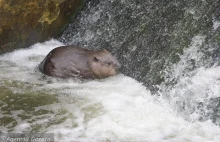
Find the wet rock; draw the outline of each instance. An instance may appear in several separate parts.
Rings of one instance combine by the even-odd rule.
[[[75,15],[79,8],[84,4],[85,0],[55,0],[51,1],[47,0],[35,0],[29,1],[21,0],[17,1],[11,0],[0,0],[0,54],[5,52],[10,51],[16,48],[26,47],[31,45],[37,42],[41,42],[53,37],[56,37],[61,34],[61,33],[65,27],[69,22],[70,17]]]
[[[219,47],[220,30],[219,21],[220,18],[219,13],[220,1],[201,1],[199,2],[195,0],[189,1],[164,1],[128,0],[124,1],[110,0],[103,1],[99,0],[91,0],[87,7],[78,15],[78,19],[73,22],[64,32],[60,39],[63,42],[70,45],[76,45],[86,47],[92,49],[100,49],[104,48],[110,51],[116,56],[122,65],[121,72],[143,83],[153,91],[157,89],[156,86],[161,84],[167,78],[165,69],[173,64],[178,63],[180,59],[179,55],[183,55],[183,50],[189,47],[193,38],[197,35],[206,35],[205,44],[200,47],[204,49],[206,45]],[[215,60],[219,60],[220,52],[213,52]],[[194,61],[191,61],[193,68]],[[176,82],[172,82],[168,84],[175,83]],[[207,56],[208,59],[211,56]]]

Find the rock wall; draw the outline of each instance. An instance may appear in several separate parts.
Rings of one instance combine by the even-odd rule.
[[[65,27],[69,22],[71,16],[74,16],[79,9],[84,4],[85,0],[33,0],[29,1],[25,0],[21,0],[17,1],[13,0],[0,0],[0,54],[5,52],[10,51],[16,48],[20,48],[29,46],[37,42],[41,42],[53,37],[56,37],[61,34],[61,33]]]
[[[63,42],[67,44],[81,46],[91,49],[102,49],[104,48],[112,52],[118,59],[122,65],[121,72],[132,77],[141,82],[153,90],[155,89],[152,86],[161,84],[166,79],[165,74],[168,73],[164,70],[171,65],[178,63],[180,59],[179,55],[183,54],[183,50],[189,47],[195,37],[199,35],[206,37],[204,44],[201,48],[208,58],[212,55],[215,62],[220,62],[220,1],[200,1],[196,0],[186,1],[180,1],[170,0],[172,1],[126,0],[121,1],[115,0],[90,0],[78,16],[76,20],[66,29],[60,39]],[[215,49],[208,51],[207,47],[217,47]],[[194,62],[192,59],[192,67]]]

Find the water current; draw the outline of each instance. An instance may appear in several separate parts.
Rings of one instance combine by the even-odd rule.
[[[218,57],[219,46],[211,35],[218,37],[214,34],[219,30],[219,21],[212,17],[212,21],[211,30],[210,34],[203,32],[191,34],[192,33],[182,33],[183,37],[188,35],[187,44],[183,42],[185,38],[180,40],[181,51],[175,49],[179,49],[175,39],[169,45],[172,48],[160,50],[159,45],[169,46],[162,40],[155,37],[166,37],[165,32],[156,28],[146,30],[153,34],[150,38],[145,34],[141,34],[149,23],[143,23],[152,16],[150,10],[156,10],[155,13],[161,14],[159,7],[162,5],[169,9],[174,7],[181,8],[181,2],[175,2],[167,4],[158,4],[158,9],[154,7],[154,3],[150,1],[141,3],[141,1],[122,1],[117,4],[115,0],[96,3],[89,3],[87,7],[63,35],[59,40],[52,39],[43,43],[38,43],[29,47],[4,54],[0,56],[0,132],[5,133],[9,132],[17,133],[42,132],[55,134],[55,140],[60,142],[77,141],[120,141],[173,142],[220,142],[219,116],[220,79],[220,69]],[[38,65],[50,51],[56,47],[69,44],[80,45],[87,48],[94,49],[106,48],[116,55],[123,67],[122,72],[115,76],[100,80],[91,80],[83,81],[71,79],[67,80],[58,79],[46,76],[40,73],[37,69]],[[202,17],[195,17],[197,8],[195,5],[194,9],[181,9],[173,11],[188,14],[192,14],[197,20]],[[171,22],[176,24],[171,37],[175,34],[181,34],[181,22]],[[119,19],[117,11],[122,10],[121,15],[125,19]],[[142,19],[142,21],[134,22],[129,17],[138,20]],[[151,86],[157,87],[157,91],[152,91]],[[123,12],[132,14],[126,18]],[[170,19],[159,17],[164,22]],[[169,30],[170,25],[161,28]],[[158,76],[163,76],[163,79],[158,80]],[[129,23],[126,28],[123,22]],[[106,18],[105,10],[109,10]],[[161,40],[160,44],[152,44]],[[162,64],[164,68],[156,68]],[[148,42],[153,37],[154,41]],[[161,33],[153,33],[154,30]],[[177,14],[175,18],[180,19]],[[170,15],[175,17],[175,13]]]

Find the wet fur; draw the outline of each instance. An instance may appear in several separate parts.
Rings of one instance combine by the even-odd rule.
[[[105,78],[111,76],[116,75],[120,66],[119,62],[117,60],[111,53],[106,50],[98,51],[92,51],[78,47],[68,46],[61,46],[63,47],[58,47],[52,50],[39,65],[39,70],[43,73],[50,76],[62,78],[80,77],[81,78],[92,79],[99,78],[97,79]]]

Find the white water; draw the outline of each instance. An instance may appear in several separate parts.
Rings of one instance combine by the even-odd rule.
[[[207,116],[214,110],[207,110],[207,106],[211,103],[208,101],[212,98],[216,98],[220,97],[220,66],[215,65],[208,67],[214,60],[210,57],[205,59],[205,54],[201,48],[204,43],[206,37],[204,36],[198,35],[193,38],[191,43],[189,47],[184,50],[183,55],[180,55],[180,61],[176,64],[172,65],[166,72],[167,77],[165,82],[173,82],[171,81],[177,82],[173,85],[170,85],[169,87],[161,85],[164,94],[162,95],[169,98],[169,102],[178,112],[180,114],[186,119],[192,121],[202,119],[208,120],[210,116]],[[197,108],[199,103],[203,104],[202,108]],[[211,51],[213,47],[209,47],[207,50]]]
[[[174,102],[172,98],[169,103],[164,97],[152,96],[149,90],[140,83],[132,78],[120,74],[116,76],[101,80],[97,80],[82,82],[71,80],[64,81],[51,78],[42,79],[42,74],[36,71],[36,66],[40,63],[50,50],[63,44],[55,40],[51,40],[44,43],[37,44],[27,49],[18,50],[0,57],[0,81],[19,81],[24,82],[30,85],[33,91],[42,91],[50,94],[47,95],[56,95],[58,99],[58,103],[37,107],[36,110],[42,108],[50,110],[58,114],[60,110],[64,110],[67,118],[64,122],[54,124],[39,130],[42,132],[47,132],[54,133],[57,141],[102,141],[137,141],[160,142],[220,142],[220,129],[209,120],[202,122],[198,121],[197,118],[186,119],[182,114],[175,110]],[[184,96],[189,96],[186,91],[180,91],[185,89],[191,91],[195,94],[191,99],[202,99],[204,88],[212,88],[214,91],[204,92],[208,97],[219,96],[219,84],[217,80],[219,77],[219,67],[207,68],[209,69],[200,68],[193,73],[188,80],[193,83],[184,83],[185,87],[178,88],[180,85],[165,93],[175,93],[175,98]],[[39,124],[47,124],[53,119],[59,119],[60,115],[48,114],[49,117],[41,118],[31,123],[25,120],[20,120],[12,132],[24,132],[32,130],[33,126]],[[177,65],[173,72],[176,75],[181,72],[181,65]],[[14,92],[21,91],[25,92],[24,88],[11,88]],[[10,116],[16,118],[19,111],[16,111]],[[2,132],[8,132],[7,128],[0,126]],[[198,41],[202,39],[195,38],[194,40]],[[182,75],[179,80],[185,79]],[[192,48],[198,45],[192,44]],[[32,116],[33,119],[38,116]]]

